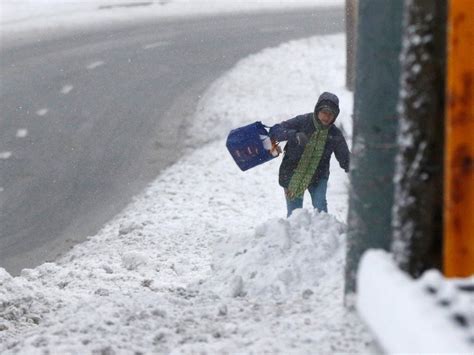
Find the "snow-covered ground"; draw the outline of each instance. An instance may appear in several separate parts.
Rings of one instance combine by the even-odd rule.
[[[208,89],[198,106],[186,143],[188,151],[184,158],[161,174],[141,195],[97,234],[55,262],[23,270],[20,277],[13,277],[0,268],[0,352],[38,354],[48,351],[53,354],[116,353],[197,353],[201,351],[215,353],[366,353],[372,350],[372,339],[356,316],[343,307],[343,273],[347,204],[347,177],[333,160],[328,194],[329,214],[314,212],[305,200],[305,208],[286,220],[284,195],[277,182],[279,158],[244,173],[239,170],[226,150],[224,138],[230,129],[258,120],[270,125],[298,114],[311,111],[319,94],[327,90],[338,94],[342,102],[338,124],[351,133],[352,95],[344,89],[345,37],[341,34],[295,41],[265,50],[243,60]],[[99,22],[85,12],[117,1],[23,1],[2,1],[2,35],[39,28]],[[112,8],[121,19],[138,16],[154,7],[154,16],[167,9],[169,15],[211,11],[211,6],[176,0],[154,2],[145,10]],[[238,2],[249,8],[308,6],[309,1],[293,2]],[[231,1],[214,1],[212,11],[234,11],[241,8]],[[318,0],[320,4],[339,4],[343,2]],[[106,14],[105,21],[114,19]]]
[[[5,352],[32,352],[47,349],[54,353],[83,353],[95,351],[178,352],[196,351],[260,353],[264,352],[299,353],[366,352],[372,340],[354,314],[343,308],[343,274],[347,178],[334,163],[329,190],[329,208],[333,215],[303,210],[286,220],[283,193],[277,183],[278,159],[244,173],[239,170],[226,150],[223,138],[229,129],[257,119],[270,124],[299,113],[312,110],[317,95],[324,89],[339,93],[342,110],[339,121],[350,132],[351,95],[344,89],[344,38],[342,34],[295,41],[262,52],[243,60],[209,89],[198,106],[194,120],[197,126],[215,128],[190,130],[189,153],[179,162],[165,171],[136,201],[87,242],[76,247],[61,260],[22,272],[20,277],[12,278],[3,270],[0,277],[0,328],[1,350]]]

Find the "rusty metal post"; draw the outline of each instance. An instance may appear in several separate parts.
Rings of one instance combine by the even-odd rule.
[[[445,177],[446,185],[445,196],[444,263],[446,275],[452,277],[462,277],[474,274],[474,108],[474,67],[473,63],[474,43],[474,14],[471,0],[450,1],[448,23],[448,63],[447,93],[445,164],[446,168]]]

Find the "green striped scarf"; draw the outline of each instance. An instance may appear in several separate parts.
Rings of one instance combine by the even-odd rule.
[[[311,136],[307,144],[289,183],[288,190],[288,197],[291,199],[302,197],[310,182],[318,166],[322,156],[327,139],[329,128],[329,126],[325,126],[318,120],[317,120],[313,113],[313,122],[315,127],[315,131]]]

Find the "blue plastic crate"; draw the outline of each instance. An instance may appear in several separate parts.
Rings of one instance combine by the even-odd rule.
[[[268,133],[264,125],[259,121],[233,130],[228,134],[226,145],[234,160],[241,170],[245,171],[256,166],[275,158],[269,151],[264,148],[260,135],[268,136]]]

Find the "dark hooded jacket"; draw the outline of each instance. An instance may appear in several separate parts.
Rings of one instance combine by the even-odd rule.
[[[304,150],[304,146],[299,145],[296,138],[297,132],[303,132],[309,139],[315,131],[313,120],[313,115],[317,116],[318,112],[324,107],[328,107],[334,111],[336,118],[339,113],[339,101],[336,95],[326,92],[320,96],[313,112],[297,116],[274,126],[270,130],[270,137],[279,142],[288,141],[284,148],[284,155],[279,172],[279,183],[282,187],[287,188]],[[327,139],[321,159],[310,183],[310,186],[318,183],[320,179],[328,179],[329,175],[330,159],[333,152],[342,169],[348,172],[349,167],[350,153],[345,138],[339,129],[335,126],[333,121],[330,126]]]

